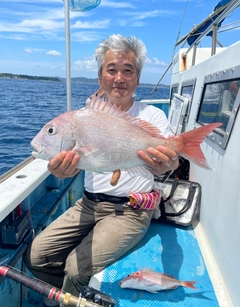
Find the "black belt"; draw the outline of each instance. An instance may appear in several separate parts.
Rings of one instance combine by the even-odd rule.
[[[103,193],[93,193],[86,191],[84,193],[87,198],[92,201],[97,202],[103,202],[120,203],[127,203],[129,201],[129,197],[119,197],[115,196],[107,195]]]

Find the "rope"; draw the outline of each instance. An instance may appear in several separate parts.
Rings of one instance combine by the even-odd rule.
[[[179,29],[176,39],[176,43],[178,41],[181,31],[184,19],[185,19],[185,16],[187,9],[189,1],[187,0],[186,3],[182,19]],[[176,48],[176,44],[174,44],[174,48],[172,58],[174,57],[175,52]]]

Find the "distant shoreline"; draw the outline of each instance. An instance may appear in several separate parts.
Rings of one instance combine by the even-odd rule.
[[[55,81],[60,82],[61,80],[57,77],[52,77],[38,76],[34,76],[19,74],[4,73],[0,73],[0,78],[8,79],[12,79],[29,80],[47,81]]]
[[[64,82],[66,78],[56,77],[36,76],[26,75],[20,74],[4,73],[0,73],[0,78],[4,79],[8,79],[27,80],[45,81],[60,82]],[[96,78],[75,77],[74,77],[70,79],[72,80],[71,81],[75,83],[85,83],[83,84],[89,83],[94,84],[98,84],[98,79]],[[147,87],[153,87],[156,85],[154,84],[144,83],[140,83],[140,86]],[[167,88],[171,87],[168,85],[160,84],[159,83],[158,88]]]

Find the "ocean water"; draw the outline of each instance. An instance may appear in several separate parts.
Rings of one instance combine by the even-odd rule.
[[[32,148],[30,145],[30,141],[47,122],[58,115],[66,111],[66,86],[65,82],[53,82],[28,80],[0,79],[0,175],[1,175],[27,158],[31,156]],[[98,89],[98,84],[90,84],[72,83],[72,109],[78,109],[84,106],[86,100],[92,93]],[[141,99],[147,99],[152,89],[151,87],[145,87],[139,86],[136,90],[137,97]],[[151,99],[164,99],[169,97],[169,89],[160,89],[151,95]]]

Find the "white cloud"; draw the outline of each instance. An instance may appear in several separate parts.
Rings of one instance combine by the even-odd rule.
[[[34,48],[26,48],[25,47],[24,52],[28,54],[33,54],[35,52],[44,52],[44,49]]]
[[[151,18],[163,16],[169,16],[173,15],[178,14],[177,12],[170,10],[152,10],[154,11],[136,12],[128,12],[127,14],[131,16],[132,16],[133,19],[138,20],[142,20],[147,18]]]
[[[32,54],[33,52],[33,50],[29,48],[25,48],[27,49],[24,49],[24,52],[28,54]]]
[[[72,33],[71,39],[78,42],[85,42],[98,41],[100,36],[99,33],[95,32],[82,31],[80,32]]]
[[[27,20],[23,20],[19,25],[20,27],[33,28],[39,28],[43,30],[51,30],[62,29],[64,26],[64,21],[58,22],[53,20],[39,19],[25,19]]]
[[[11,34],[9,35],[0,35],[0,38],[5,38],[9,39],[22,41],[26,39],[26,36],[22,34]]]
[[[151,65],[157,66],[155,65],[160,66],[167,66],[168,64],[164,62],[159,60],[155,57],[151,60],[150,58],[147,58],[145,62],[146,64],[146,66],[153,66]]]
[[[72,69],[76,71],[82,70],[86,71],[90,71],[97,72],[97,64],[94,58],[94,56],[85,59],[81,61],[81,60],[76,61],[72,63]]]
[[[128,2],[110,1],[106,0],[102,0],[100,5],[102,6],[114,8],[134,8],[134,6]]]
[[[47,55],[56,56],[61,56],[61,53],[55,50],[49,50],[51,51],[46,52]]]
[[[153,59],[153,63],[154,65],[167,66],[168,64],[159,60],[158,59],[154,57]]]
[[[111,19],[106,19],[102,21],[87,22],[86,20],[86,22],[76,21],[76,23],[70,28],[76,28],[93,29],[91,28],[95,29],[106,28],[109,26],[110,20]]]
[[[139,21],[135,22],[131,22],[131,26],[136,27],[143,27],[146,23]]]

